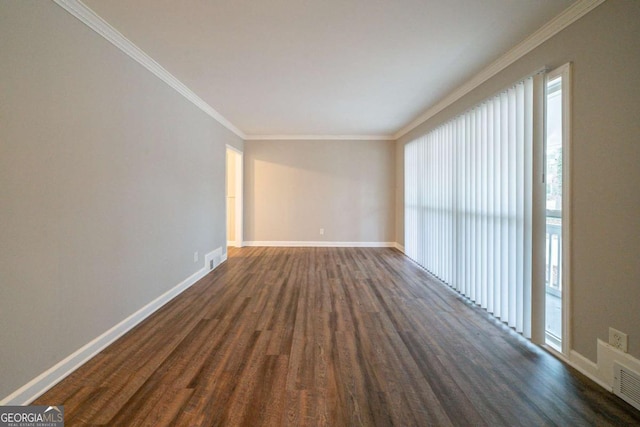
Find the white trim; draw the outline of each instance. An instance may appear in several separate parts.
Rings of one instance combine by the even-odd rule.
[[[571,346],[571,291],[571,245],[572,241],[571,234],[571,221],[572,217],[571,206],[571,158],[572,154],[571,133],[572,121],[571,117],[572,101],[572,67],[570,62],[551,71],[546,75],[545,86],[545,95],[548,82],[558,77],[562,78],[562,156],[562,265],[562,352],[566,355],[571,353]]]
[[[563,151],[562,160],[563,164],[562,215],[562,232],[563,246],[562,250],[563,264],[562,280],[563,284],[562,312],[563,318],[563,338],[562,345],[565,355],[572,347],[571,301],[572,289],[572,267],[571,263],[572,255],[572,245],[573,239],[571,234],[573,217],[571,201],[572,174],[571,169],[572,157],[572,67],[570,62],[560,67],[563,78],[562,92],[563,114]]]
[[[598,339],[597,356],[598,364],[598,371],[600,379],[610,386],[611,390],[613,390],[614,382],[614,364],[616,363],[621,364],[637,372],[640,372],[640,360],[610,345],[606,342]]]
[[[298,140],[302,141],[307,140],[364,140],[387,141],[395,141],[394,135],[246,135],[245,140],[250,141],[288,140]]]
[[[54,0],[54,2],[64,9],[118,48],[123,52],[146,68],[211,117],[222,125],[241,138],[245,139],[246,135],[229,121],[198,96],[179,80],[165,69],[137,46],[79,0]]]
[[[244,153],[240,151],[236,153],[235,160],[236,160],[235,171],[236,174],[235,179],[236,191],[235,204],[236,202],[235,211],[235,231],[234,235],[236,240],[235,247],[242,247],[242,242],[244,238],[244,159]]]
[[[571,366],[605,389],[610,392],[612,391],[612,386],[608,384],[599,377],[598,373],[599,369],[597,364],[593,362],[574,350],[571,350],[569,354],[570,356],[568,360],[564,357],[559,357],[567,362]]]
[[[548,96],[547,87],[550,81],[560,77],[562,81],[562,175],[562,246],[561,251],[562,257],[562,299],[561,328],[562,332],[561,345],[561,351],[565,356],[569,356],[571,352],[571,338],[572,332],[571,315],[571,255],[571,219],[574,215],[571,211],[571,158],[572,154],[571,145],[571,108],[572,100],[571,89],[572,85],[571,78],[571,61],[546,73],[544,86],[545,110],[544,123],[548,122],[546,102]],[[547,150],[546,129],[545,127],[544,158],[545,165],[544,169],[546,175],[546,162]]]
[[[129,331],[156,311],[181,293],[193,285],[211,271],[207,268],[202,268],[174,287],[152,301],[79,349],[55,365],[39,375],[0,401],[0,406],[13,405],[27,405],[54,386],[119,338]],[[226,257],[225,253],[221,258],[222,263]]]
[[[343,241],[339,242],[319,241],[245,241],[243,246],[254,247],[377,247],[392,248],[396,247],[396,243],[392,242],[347,242]]]
[[[57,4],[146,68],[222,125],[244,140],[384,140],[395,141],[467,94],[565,28],[604,2],[606,0],[579,0],[491,64],[478,74],[430,108],[393,135],[247,135],[220,114],[137,46],[79,0],[53,0]]]
[[[234,209],[235,215],[234,222],[235,228],[234,233],[235,241],[227,241],[227,246],[242,247],[244,218],[244,162],[244,152],[232,146],[227,144],[226,149],[234,153],[235,167],[235,198],[234,196],[235,205]],[[227,223],[227,209],[225,209],[225,232],[228,236]],[[225,162],[225,189],[227,185],[227,171],[226,167],[228,159]]]
[[[223,247],[219,247],[212,251],[206,254],[205,257],[204,270],[211,271],[221,264],[226,260],[226,249],[223,253]],[[213,265],[210,263],[213,262]]]
[[[229,144],[225,144],[226,148],[232,151],[237,154],[243,154],[243,151]]]
[[[542,347],[554,356],[577,370],[584,375],[609,392],[613,392],[614,378],[613,366],[616,362],[624,365],[636,371],[640,371],[640,360],[611,346],[602,340],[597,339],[597,363],[593,362],[581,354],[574,350],[570,350],[568,357],[550,346],[544,344]]]
[[[395,248],[404,254],[405,253],[405,249],[404,246],[399,244],[400,243],[395,242],[394,245]]]
[[[565,10],[520,43],[510,50],[439,102],[434,105],[393,135],[393,139],[397,140],[469,93],[555,35],[606,1],[604,0],[578,0]]]
[[[612,387],[600,378],[598,374],[598,365],[574,350],[571,350],[569,358],[549,345],[542,345],[541,347],[558,359],[575,369],[601,387],[610,392],[612,391]]]

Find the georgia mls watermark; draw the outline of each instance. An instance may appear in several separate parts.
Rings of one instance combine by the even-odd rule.
[[[0,406],[0,427],[64,427],[64,406],[33,406]]]

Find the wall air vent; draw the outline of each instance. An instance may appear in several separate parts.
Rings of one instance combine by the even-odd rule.
[[[614,364],[614,383],[613,392],[640,411],[640,374],[616,362]]]

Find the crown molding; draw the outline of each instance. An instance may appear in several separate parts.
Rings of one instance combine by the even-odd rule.
[[[607,0],[578,0],[531,35],[521,42],[451,93],[393,135],[393,139],[397,140],[452,104],[518,60],[552,37],[606,1]]]
[[[185,85],[132,42],[93,11],[79,0],[53,0],[54,2],[111,43],[154,74],[208,115],[242,139],[245,139],[246,135],[229,121],[198,96]]]
[[[391,141],[395,140],[392,135],[246,135],[245,141],[262,141],[285,140],[345,140]]]
[[[94,12],[80,0],[53,0],[54,2],[150,71],[219,123],[244,140],[250,141],[267,140],[377,140],[394,141],[402,137],[488,80],[601,4],[607,0],[579,0],[476,75],[401,129],[393,135],[247,135],[214,109],[132,42]]]
[[[136,45],[93,11],[80,0],[52,0],[61,7],[147,69],[219,123],[244,140],[389,140],[395,140],[391,135],[247,135],[214,109],[174,76]]]

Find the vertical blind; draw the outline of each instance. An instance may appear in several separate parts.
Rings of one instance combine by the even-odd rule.
[[[534,86],[542,85],[537,77],[530,77],[423,136],[405,145],[405,253],[435,276],[527,337],[531,337],[532,199],[532,173],[534,110]]]

